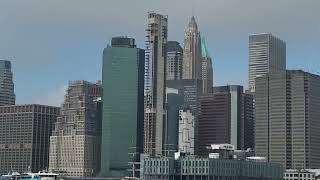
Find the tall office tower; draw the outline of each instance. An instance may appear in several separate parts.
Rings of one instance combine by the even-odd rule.
[[[168,23],[168,17],[153,12],[149,12],[148,15],[147,39],[146,44],[145,81],[145,94],[144,127],[144,152],[152,155],[159,154],[163,154],[163,147],[164,137],[163,139],[164,126],[163,124],[166,118],[165,100],[166,78],[166,47],[167,43]]]
[[[14,89],[13,76],[11,70],[11,62],[6,60],[0,60],[0,106],[13,105],[15,104],[15,96]]]
[[[165,155],[173,155],[178,149],[178,138],[179,118],[179,109],[183,107],[183,98],[182,94],[179,94],[179,90],[178,89],[170,88],[166,88],[167,102],[167,116],[164,127],[165,132],[164,137],[164,149],[166,153]]]
[[[184,39],[183,60],[183,79],[202,79],[201,72],[202,74],[202,69],[201,48],[201,42],[200,33],[198,30],[197,24],[194,17],[193,15],[185,31]]]
[[[251,94],[253,93],[242,93],[241,100],[241,108],[242,106],[241,116],[242,120],[240,124],[241,134],[240,142],[241,146],[240,149],[245,150],[249,148],[254,149],[255,145],[254,144],[255,140],[254,135],[254,110],[255,112],[254,105],[254,95]]]
[[[99,172],[100,142],[100,131],[99,133],[101,119],[99,119],[101,111],[98,109],[96,101],[101,97],[100,90],[97,91],[97,88],[101,89],[101,85],[81,80],[76,81],[70,81],[60,113],[55,124],[55,127],[50,138],[49,170],[61,172],[61,174],[69,176],[94,176]]]
[[[285,42],[276,37],[271,34],[255,34],[249,36],[249,81],[248,83],[250,92],[255,92],[255,78],[264,75],[269,72],[271,73],[282,72],[286,70],[286,46]]]
[[[134,39],[125,37],[114,37],[112,39],[111,46],[105,47],[103,54],[103,73],[102,78],[103,92],[103,113],[102,134],[101,167],[100,175],[106,177],[121,177],[129,175],[132,175],[131,169],[132,165],[131,163],[139,161],[140,153],[143,153],[143,131],[144,109],[144,78],[145,52],[144,50],[136,47]]]
[[[202,87],[204,96],[205,95],[208,94],[211,90],[213,86],[213,72],[212,61],[211,57],[210,57],[205,43],[205,39],[204,36],[202,36],[201,41],[201,47],[202,65],[202,78],[203,84],[202,82],[203,88]]]
[[[49,139],[59,112],[59,108],[50,106],[38,105],[31,104],[29,105],[1,106],[0,109],[0,174],[6,174],[11,171],[16,171],[20,173],[29,172],[37,172],[48,168],[49,158]]]
[[[178,147],[179,152],[187,153],[190,154],[194,154],[195,152],[195,122],[195,118],[192,112],[187,108],[183,108],[179,110],[179,138]]]
[[[167,44],[167,59],[166,72],[167,70],[166,78],[167,80],[171,80],[182,79],[182,74],[183,56],[183,50],[179,43],[175,41],[168,41]]]
[[[253,129],[254,126],[252,116],[253,118],[253,99],[252,95],[247,94],[243,93],[243,87],[238,85],[231,85],[227,86],[213,87],[213,94],[207,96],[203,96],[200,102],[200,113],[198,123],[199,141],[199,145],[200,153],[204,154],[206,151],[206,147],[211,144],[219,144],[226,143],[234,145],[238,149],[242,149],[253,148],[253,139],[251,138],[254,134]]]
[[[256,105],[255,148],[257,156],[264,156],[270,161],[280,163],[287,169],[315,169],[320,168],[320,123],[319,119],[320,115],[320,76],[308,73],[298,70],[289,70],[284,73],[269,73],[265,76],[256,78]]]
[[[199,106],[199,101],[202,94],[202,81],[200,80],[186,79],[183,79],[179,80],[167,80],[166,84],[168,88],[178,89],[178,93],[183,97],[183,104],[185,107],[189,107],[192,112],[197,117]]]
[[[195,127],[194,132],[195,140],[194,144],[195,148],[195,153],[199,152],[198,151],[197,146],[198,148],[198,137],[197,139],[198,133],[197,129],[198,125],[199,104],[199,101],[202,94],[202,82],[201,80],[187,79],[183,79],[179,80],[167,80],[167,87],[170,88],[176,89],[178,90],[178,94],[182,96],[183,98],[183,107],[187,108],[190,110],[194,117],[194,124],[195,122],[194,129]]]

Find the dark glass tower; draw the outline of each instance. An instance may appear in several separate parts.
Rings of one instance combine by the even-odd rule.
[[[145,54],[144,50],[138,48],[137,49],[133,38],[119,37],[112,38],[111,46],[106,47],[103,52],[103,75],[102,79],[103,93],[103,110],[102,133],[101,166],[100,176],[117,177],[122,177],[127,175],[132,173],[127,171],[133,166],[128,164],[139,160],[139,156],[143,149],[143,131],[144,109],[144,66]]]
[[[11,62],[6,60],[0,60],[0,106],[10,105],[14,105],[15,103],[14,85],[13,82],[13,75],[11,69]]]

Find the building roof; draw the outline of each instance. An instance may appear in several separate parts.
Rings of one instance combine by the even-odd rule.
[[[187,31],[198,31],[198,27],[196,21],[195,22],[195,18],[196,17],[192,16],[190,21],[189,22],[188,26],[187,27]]]
[[[201,53],[202,57],[209,57],[209,55],[207,47],[205,41],[205,37],[203,36],[201,36]]]

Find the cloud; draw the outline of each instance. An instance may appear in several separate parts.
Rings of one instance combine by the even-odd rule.
[[[36,103],[39,104],[49,105],[56,106],[60,107],[64,100],[64,96],[65,96],[68,85],[62,85],[56,89],[49,92],[46,96],[38,98],[38,100],[36,100]]]

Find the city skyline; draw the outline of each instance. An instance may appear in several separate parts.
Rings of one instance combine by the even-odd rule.
[[[320,51],[317,45],[319,38],[316,33],[320,30],[320,26],[317,22],[317,9],[320,5],[319,1],[296,2],[291,4],[288,0],[275,3],[265,2],[254,3],[250,1],[234,2],[216,2],[206,1],[183,3],[179,1],[172,2],[166,1],[147,3],[142,1],[133,6],[129,3],[125,3],[121,12],[114,11],[107,1],[91,2],[77,1],[77,3],[65,2],[61,8],[62,1],[48,2],[33,1],[14,3],[17,1],[3,2],[0,8],[0,24],[3,28],[0,32],[0,58],[11,60],[17,100],[17,104],[37,103],[55,105],[60,105],[63,101],[63,96],[69,80],[84,79],[92,81],[100,79],[101,75],[101,52],[105,45],[113,36],[126,35],[133,37],[137,40],[138,47],[143,48],[145,21],[145,15],[148,11],[153,9],[162,14],[169,14],[169,36],[168,40],[177,41],[183,45],[183,35],[184,29],[191,15],[194,14],[202,34],[206,36],[209,52],[212,56],[214,68],[214,85],[238,84],[247,87],[247,75],[248,53],[247,47],[249,34],[269,32],[284,40],[287,44],[287,69],[303,69],[316,74],[320,66],[317,57]],[[112,6],[119,6],[125,1],[113,1]],[[178,11],[181,6],[186,10],[182,12]],[[234,12],[229,15],[224,9]],[[168,3],[173,5],[166,8]],[[73,71],[74,67],[80,71]],[[43,84],[40,88],[36,85]],[[129,11],[131,7],[134,11]],[[256,9],[260,11],[250,11]],[[126,11],[131,13],[122,13]],[[283,9],[287,10],[283,13]]]

